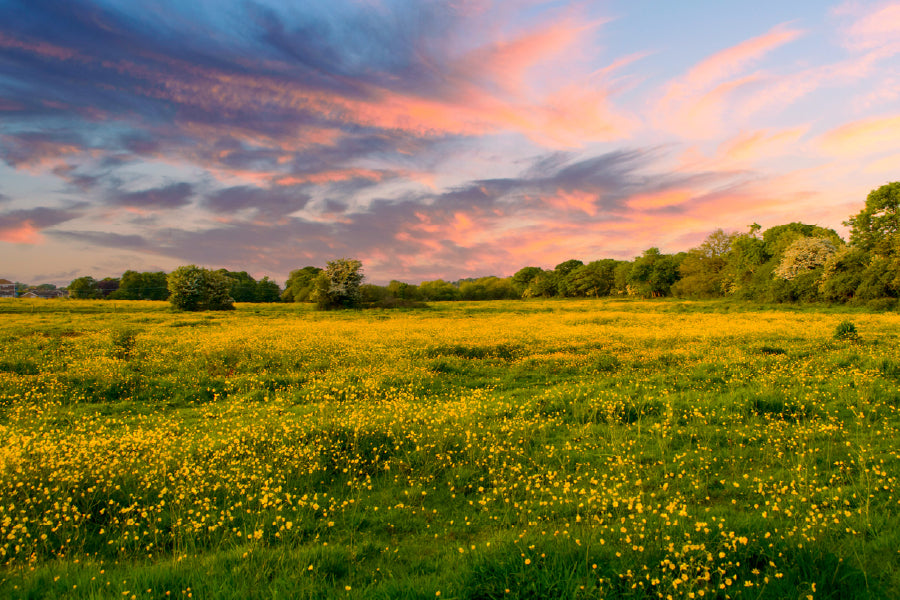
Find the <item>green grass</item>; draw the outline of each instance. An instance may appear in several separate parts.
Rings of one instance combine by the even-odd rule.
[[[6,347],[0,365],[0,598],[656,598],[881,598],[900,597],[900,348],[900,314],[834,307],[769,307],[727,302],[603,300],[436,303],[427,310],[314,313],[305,305],[242,305],[225,314],[183,314],[154,302],[0,301],[0,335]],[[852,323],[856,336],[834,336],[842,322]]]

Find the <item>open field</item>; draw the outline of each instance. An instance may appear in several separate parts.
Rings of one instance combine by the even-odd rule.
[[[314,313],[304,305],[241,305],[232,313],[172,313],[164,302],[0,301],[0,564],[0,597],[145,598],[900,598],[900,315],[758,308],[724,303],[606,300],[440,303],[427,310]],[[835,328],[844,319],[855,323],[859,340],[834,339]]]

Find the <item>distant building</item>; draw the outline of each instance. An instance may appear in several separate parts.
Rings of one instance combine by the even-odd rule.
[[[31,290],[21,295],[20,298],[37,298],[44,299],[67,298],[69,293],[65,290]]]
[[[0,279],[0,298],[5,297],[16,297],[16,286],[14,282],[9,281],[5,279]]]

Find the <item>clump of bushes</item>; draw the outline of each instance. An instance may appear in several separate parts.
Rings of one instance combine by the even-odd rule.
[[[850,321],[843,321],[835,328],[834,337],[837,340],[843,340],[854,341],[859,339],[859,334],[854,324]]]
[[[167,276],[167,283],[170,294],[169,300],[174,308],[185,311],[226,310],[234,310],[233,300],[230,294],[230,281],[224,274],[194,265],[180,266]]]
[[[128,360],[133,356],[135,348],[137,334],[139,333],[136,329],[125,328],[112,331],[111,336],[111,342],[112,348],[110,353],[113,358],[124,360]]]

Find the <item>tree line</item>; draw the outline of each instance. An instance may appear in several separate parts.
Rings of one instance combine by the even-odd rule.
[[[670,296],[699,299],[729,297],[766,302],[860,302],[887,309],[896,306],[900,292],[900,182],[892,182],[870,192],[863,209],[844,223],[851,230],[848,243],[833,229],[795,222],[764,229],[755,223],[744,232],[713,231],[700,245],[685,252],[666,254],[653,246],[631,261],[604,259],[586,263],[573,258],[548,269],[528,265],[509,277],[486,277],[447,281],[438,279],[414,285],[394,280],[384,286],[363,283],[362,263],[354,258],[331,261],[325,268],[308,266],[292,271],[283,289],[267,277],[257,281],[244,271],[208,270],[191,265],[177,269],[172,274],[126,272],[121,278],[96,281],[88,276],[75,279],[69,286],[70,297],[87,298],[172,300],[176,305],[187,286],[196,294],[203,286],[217,299],[194,302],[193,307],[230,306],[231,302],[314,302],[319,308],[412,306],[426,301],[487,300],[539,297],[598,297],[616,295],[648,298]]]
[[[75,279],[68,285],[69,297],[79,299],[138,300],[166,300],[170,298],[171,291],[169,278],[173,275],[162,271],[150,272],[140,272],[128,270],[119,278],[109,277],[99,280],[87,275]],[[276,302],[281,300],[282,289],[277,283],[266,276],[257,281],[245,271],[238,272],[221,269],[214,272],[223,277],[231,302]]]

